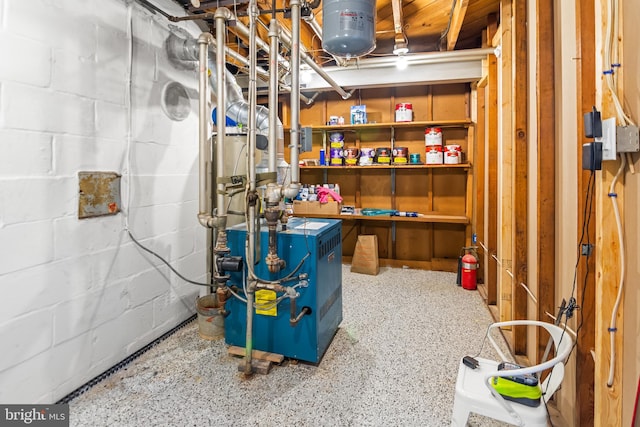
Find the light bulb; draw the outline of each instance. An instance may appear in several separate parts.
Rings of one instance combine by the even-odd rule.
[[[408,66],[408,62],[407,58],[403,55],[399,55],[397,58],[396,62],[396,66],[398,70],[405,70]]]

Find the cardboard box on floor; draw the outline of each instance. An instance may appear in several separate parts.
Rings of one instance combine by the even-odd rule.
[[[351,272],[375,275],[379,274],[378,244],[376,235],[359,235],[356,244],[351,265]]]

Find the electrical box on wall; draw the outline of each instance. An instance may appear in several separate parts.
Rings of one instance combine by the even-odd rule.
[[[115,172],[83,172],[78,172],[79,185],[78,218],[81,219],[109,215],[114,215],[120,212],[121,201],[120,190],[121,175]]]
[[[628,126],[618,126],[616,130],[617,152],[623,153],[630,152],[636,152],[640,151],[640,147],[639,128],[636,126],[630,125]]]

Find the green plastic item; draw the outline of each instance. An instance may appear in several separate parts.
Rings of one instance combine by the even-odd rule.
[[[532,407],[536,407],[540,405],[540,400],[542,393],[538,384],[534,386],[522,384],[504,377],[493,377],[491,381],[491,385],[501,396],[507,400],[523,404]]]

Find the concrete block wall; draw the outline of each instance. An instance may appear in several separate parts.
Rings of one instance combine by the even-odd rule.
[[[125,231],[126,223],[137,238],[170,260],[187,278],[205,280],[205,231],[197,222],[197,99],[191,99],[191,112],[184,121],[172,121],[161,109],[162,90],[167,83],[177,80],[193,95],[197,89],[197,73],[174,67],[167,58],[163,43],[175,26],[196,36],[200,33],[193,22],[170,27],[166,20],[135,3],[127,0],[0,0],[0,343],[0,403],[53,403],[192,315],[199,287],[182,282],[156,259],[136,248]],[[113,171],[122,174],[122,214],[78,220],[78,171]],[[183,13],[171,0],[153,1],[174,15]]]

